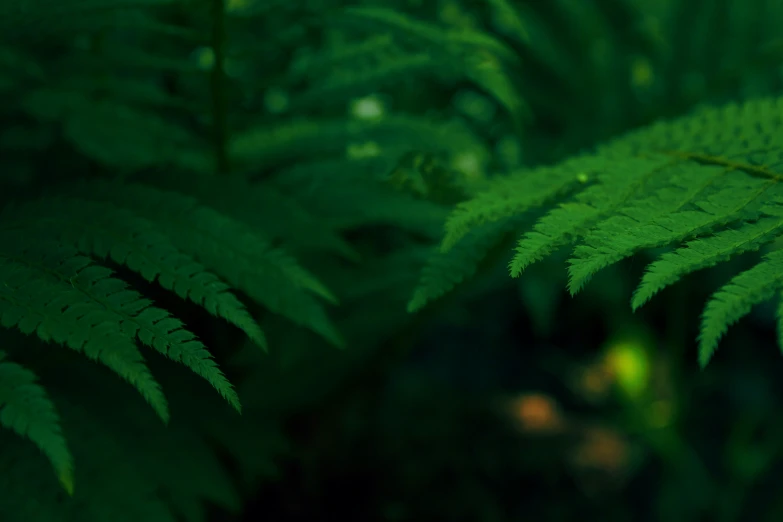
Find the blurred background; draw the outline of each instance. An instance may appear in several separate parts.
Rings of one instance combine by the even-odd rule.
[[[220,361],[239,388],[248,418],[275,424],[274,435],[246,440],[248,461],[229,469],[233,474],[256,458],[263,477],[242,490],[240,509],[209,508],[209,521],[540,521],[783,521],[783,467],[781,463],[783,388],[773,306],[760,307],[730,330],[706,371],[698,368],[695,343],[701,310],[712,292],[759,256],[755,252],[682,280],[633,314],[628,303],[644,267],[662,251],[645,252],[602,272],[575,298],[566,292],[565,251],[534,266],[515,280],[506,271],[518,229],[479,253],[475,274],[447,295],[411,313],[406,310],[428,256],[439,245],[447,212],[490,178],[573,156],[626,131],[706,106],[779,95],[783,86],[783,2],[772,0],[365,0],[313,0],[137,1],[37,0],[0,6],[0,94],[0,195],[6,201],[76,177],[151,180],[207,195],[198,183],[216,173],[265,185],[250,203],[230,191],[214,205],[239,208],[278,244],[286,246],[336,293],[341,305],[328,311],[345,340],[345,349],[262,309],[256,310],[270,338],[270,355],[259,354],[233,331],[180,302],[154,297],[180,311],[209,346],[221,346]]]

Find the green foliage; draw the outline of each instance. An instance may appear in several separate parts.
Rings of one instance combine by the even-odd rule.
[[[544,208],[546,212],[520,239],[508,269],[515,278],[531,265],[564,246],[574,246],[568,264],[569,290],[573,296],[599,271],[645,249],[672,248],[650,265],[632,299],[633,309],[639,308],[654,295],[693,271],[711,267],[742,253],[756,250],[778,239],[781,227],[780,145],[776,139],[783,121],[783,99],[762,99],[737,105],[708,109],[672,122],[663,122],[599,146],[595,154],[495,180],[485,192],[458,205],[447,222],[442,251],[451,253],[445,261],[442,254],[432,261],[468,269],[487,248],[476,239],[492,242],[493,234],[481,229],[489,224],[503,224],[528,211]],[[772,250],[753,268],[739,274],[712,297],[705,308],[699,343],[699,360],[706,366],[728,326],[747,314],[752,306],[770,298],[780,291],[779,250]],[[433,286],[430,277],[411,304],[414,308],[424,297],[434,298],[452,286],[447,280]]]
[[[523,2],[493,0],[474,6],[392,8],[371,0],[347,8],[339,2],[185,1],[29,0],[0,8],[0,27],[9,38],[0,48],[0,91],[9,101],[2,106],[0,212],[0,405],[2,481],[0,519],[12,521],[206,521],[206,503],[236,512],[259,481],[274,474],[273,458],[288,450],[279,425],[376,363],[387,345],[397,350],[424,319],[423,309],[461,284],[490,270],[524,229],[509,267],[512,277],[569,246],[569,289],[574,295],[598,272],[643,250],[668,248],[648,269],[632,298],[634,310],[686,275],[774,243],[782,225],[779,158],[783,101],[758,97],[780,87],[758,71],[776,60],[774,44],[761,53],[757,40],[778,30],[759,9],[659,1],[646,15],[630,0]],[[706,303],[700,339],[700,361],[706,365],[727,327],[782,289],[779,250],[772,248],[752,269],[739,273]],[[705,23],[691,32],[691,21],[713,10],[721,31],[743,34],[726,67],[716,70]],[[636,130],[585,153],[597,141],[704,102],[742,96],[756,99]],[[752,58],[759,68],[739,67]]]
[[[5,427],[27,437],[36,444],[51,462],[57,473],[60,481],[69,493],[73,494],[73,458],[63,436],[58,415],[46,392],[37,382],[35,374],[18,364],[11,362],[0,362],[0,374],[2,414],[0,421]],[[0,353],[0,361],[6,357],[5,353]]]

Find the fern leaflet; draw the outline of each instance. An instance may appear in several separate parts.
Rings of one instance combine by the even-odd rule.
[[[62,432],[59,416],[54,406],[43,387],[38,384],[36,374],[16,363],[6,360],[6,352],[0,352],[0,424],[33,441],[47,457],[53,466],[62,485],[69,494],[73,494],[74,485],[73,468],[73,458]]]

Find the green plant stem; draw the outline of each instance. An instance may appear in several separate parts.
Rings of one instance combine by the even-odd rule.
[[[226,34],[225,11],[225,0],[211,0],[212,13],[212,30],[211,39],[214,61],[210,77],[212,101],[212,126],[215,166],[215,172],[219,176],[230,174],[230,167],[227,148],[228,130],[225,84],[226,80],[225,71],[225,48]]]

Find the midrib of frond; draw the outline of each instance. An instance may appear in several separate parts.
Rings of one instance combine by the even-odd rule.
[[[660,154],[671,156],[686,161],[694,161],[706,165],[712,165],[724,167],[728,171],[736,170],[744,172],[748,174],[768,178],[776,182],[783,182],[783,175],[777,173],[762,165],[753,165],[729,159],[724,157],[684,151],[669,150],[667,151],[661,151]],[[783,149],[783,144],[777,146],[773,146],[766,149],[751,150],[743,151],[743,155],[757,153],[761,154]]]

